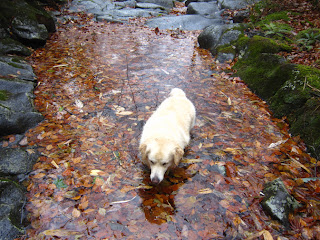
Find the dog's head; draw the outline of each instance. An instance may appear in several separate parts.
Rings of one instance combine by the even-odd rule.
[[[159,183],[162,181],[167,170],[172,167],[178,165],[184,153],[183,149],[179,146],[167,140],[155,139],[146,143],[142,143],[139,148],[142,158],[143,162],[150,167],[151,171],[150,178],[153,183]]]

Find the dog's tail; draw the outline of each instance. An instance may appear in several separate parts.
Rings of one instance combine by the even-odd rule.
[[[170,93],[171,98],[173,96],[177,96],[186,97],[186,95],[184,91],[178,88],[173,88]]]

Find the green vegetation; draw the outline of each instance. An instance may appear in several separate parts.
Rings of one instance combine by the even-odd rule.
[[[8,91],[4,90],[0,90],[0,101],[5,101],[9,98],[10,94]]]
[[[290,15],[300,16],[298,13],[283,11],[277,12],[277,7],[273,5],[273,1],[269,0],[265,0],[255,5],[252,11],[250,28],[242,33],[248,32],[251,29],[258,29],[260,33],[251,37],[244,34],[241,34],[237,41],[231,46],[224,46],[219,48],[219,52],[230,52],[235,51],[238,55],[238,60],[234,66],[236,73],[235,75],[240,76],[255,93],[267,101],[270,105],[275,117],[280,118],[286,116],[289,121],[292,134],[301,136],[314,156],[320,156],[320,70],[310,66],[291,63],[285,58],[286,54],[278,54],[284,52],[290,53],[296,46],[300,47],[300,50],[309,51],[315,48],[320,41],[320,29],[310,28],[299,32],[288,24]],[[266,15],[266,11],[272,14]]]
[[[300,31],[296,38],[297,39],[297,43],[304,49],[308,51],[312,49],[316,43],[320,41],[320,29],[308,29],[306,30]]]

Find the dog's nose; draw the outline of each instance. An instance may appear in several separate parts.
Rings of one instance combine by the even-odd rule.
[[[159,184],[160,183],[160,179],[156,176],[152,177],[154,178],[151,178],[152,183]]]

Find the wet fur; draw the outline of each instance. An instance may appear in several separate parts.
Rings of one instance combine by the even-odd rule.
[[[190,131],[195,122],[195,108],[194,106],[181,89],[173,88],[169,97],[163,101],[157,109],[148,120],[145,125],[141,136],[139,149],[141,153],[142,161],[151,168],[150,179],[155,183],[160,183],[163,179],[165,172],[171,168],[178,165],[184,153],[184,149],[188,144],[190,140]]]

